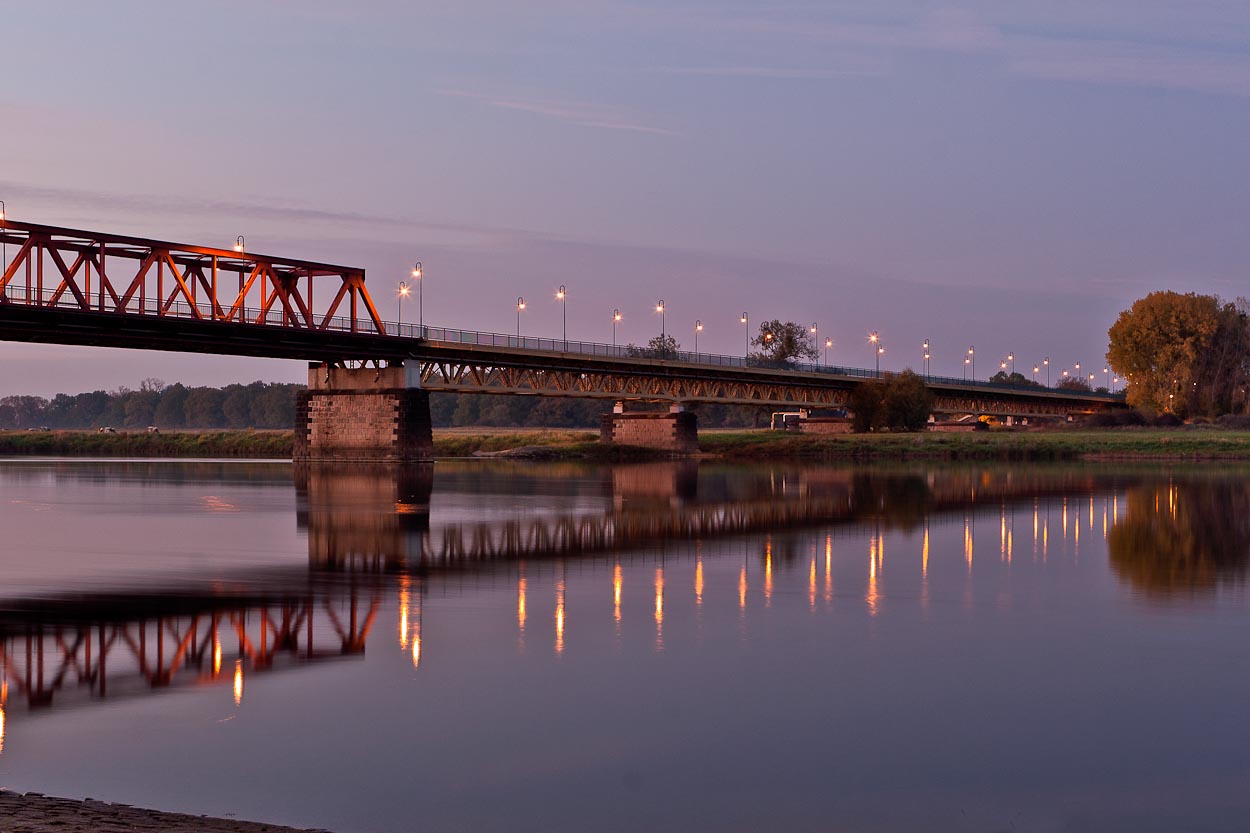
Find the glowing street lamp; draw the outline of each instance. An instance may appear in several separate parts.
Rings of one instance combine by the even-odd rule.
[[[813,336],[813,345],[819,345],[818,324],[815,322],[813,322],[809,329]]]
[[[564,347],[566,353],[568,349],[567,328],[567,293],[565,285],[560,285],[556,294],[556,298],[562,302],[563,333]]]
[[[398,319],[397,334],[402,335],[402,305],[403,301],[410,293],[409,285],[405,282],[401,281],[398,286],[398,298],[399,314]]]
[[[518,341],[518,347],[520,340],[520,324],[521,312],[527,307],[523,297],[518,297],[516,306],[517,312],[517,322],[516,333]]]
[[[929,368],[931,355],[930,350],[930,341],[926,338],[922,346],[923,348],[923,359],[924,375],[929,376]]]
[[[240,235],[236,238],[236,242],[234,246],[234,251],[242,254],[245,250],[245,239],[243,235]]]
[[[4,201],[0,199],[0,273],[4,273],[7,260],[7,242],[4,238],[3,234],[5,227],[6,210]]]
[[[972,380],[976,381],[975,364],[975,350],[973,345],[968,348],[968,354],[970,363]]]
[[[1014,352],[1009,352],[1007,359],[1011,366],[1011,375],[1015,375],[1015,359]]]
[[[824,363],[827,368],[828,365],[828,352],[832,345],[832,339],[827,337],[824,343]]]
[[[1039,366],[1034,364],[1033,369],[1033,373],[1032,380],[1035,384],[1037,380],[1036,378],[1039,371]]]
[[[412,270],[412,277],[418,284],[419,324],[420,335],[424,337],[423,312],[423,268],[422,263],[417,261]]]
[[[1044,357],[1043,364],[1046,369],[1046,385],[1048,389],[1050,386],[1050,366],[1049,357]]]
[[[657,303],[655,311],[661,315],[662,325],[661,337],[663,338],[666,334],[666,309],[664,300],[660,299]]]
[[[699,334],[704,329],[701,320],[696,320],[694,327],[694,349],[697,361],[698,349],[698,338]]]
[[[750,334],[748,313],[744,311],[741,315],[740,319],[741,323],[745,325],[746,333],[746,350],[744,354],[745,358],[749,358],[750,346]]]
[[[1105,366],[1103,371],[1104,375],[1104,386],[1106,386],[1109,393],[1111,390],[1111,384],[1109,374],[1109,366]]]
[[[965,356],[963,360],[963,373],[962,377],[964,381],[967,381],[968,370],[971,359]]]
[[[613,322],[612,334],[612,342],[614,349],[616,345],[617,333],[617,325],[620,321],[622,317],[619,309],[614,309],[612,318]]]

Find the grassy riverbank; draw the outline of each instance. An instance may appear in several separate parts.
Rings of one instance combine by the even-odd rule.
[[[1006,461],[1101,460],[1250,460],[1250,432],[1206,428],[1112,429],[810,436],[763,431],[704,431],[699,438],[702,453],[727,460],[766,460],[789,459],[859,461],[920,460],[1002,460]],[[290,458],[292,438],[290,431],[228,431],[102,434],[95,432],[59,431],[31,432],[0,432],[0,456],[34,456]],[[514,456],[610,460],[655,458],[659,454],[645,449],[611,448],[599,445],[597,432],[560,429],[452,429],[435,431],[435,450],[437,457],[462,457],[513,452]]]

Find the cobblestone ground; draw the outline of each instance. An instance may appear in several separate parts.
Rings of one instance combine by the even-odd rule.
[[[115,833],[139,831],[160,831],[164,833],[311,833],[292,828],[248,822],[161,812],[91,800],[81,801],[49,797],[38,794],[0,791],[0,831],[7,833]]]

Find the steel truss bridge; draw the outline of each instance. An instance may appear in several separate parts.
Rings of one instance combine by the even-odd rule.
[[[366,288],[364,269],[271,256],[242,249],[221,249],[5,220],[0,221],[0,340],[286,358],[333,364],[354,361],[419,362],[424,387],[438,391],[577,397],[685,404],[706,403],[747,404],[802,408],[844,408],[854,387],[877,375],[874,371],[812,364],[779,369],[745,357],[686,352],[659,358],[630,347],[384,322]],[[925,378],[936,395],[935,412],[1038,416],[1061,416],[1123,406],[1123,396],[1046,388],[995,385],[934,376]]]

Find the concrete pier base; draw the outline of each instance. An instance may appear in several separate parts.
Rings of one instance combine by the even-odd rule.
[[[377,368],[343,368],[312,364],[309,371],[308,389],[298,396],[293,456],[296,462],[353,461],[376,462],[410,462],[427,461],[434,458],[428,393],[420,388],[418,368],[399,365]]]
[[[644,412],[638,413],[627,413],[620,411],[602,415],[600,442],[607,444],[625,445],[670,451],[675,454],[690,454],[698,452],[697,417],[693,412],[675,409],[667,413]]]

